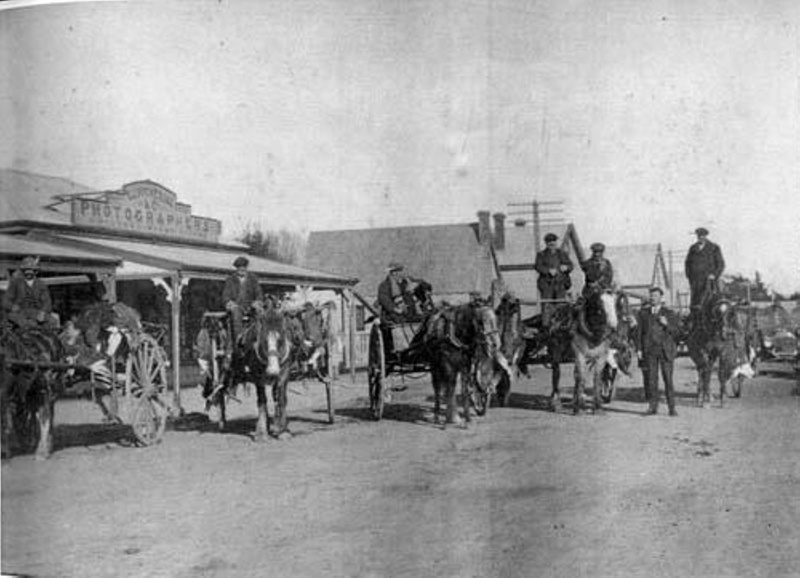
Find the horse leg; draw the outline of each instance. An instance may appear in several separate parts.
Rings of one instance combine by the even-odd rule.
[[[258,442],[266,441],[268,437],[269,425],[269,419],[267,407],[266,386],[264,380],[259,380],[259,382],[255,384],[257,396],[257,401],[258,415],[254,440]]]
[[[452,360],[448,360],[445,364],[445,391],[447,407],[446,414],[446,424],[453,424],[458,423],[458,410],[456,396],[456,383],[458,372],[454,370]]]
[[[551,384],[552,382],[551,398],[552,408],[554,412],[560,412],[562,409],[560,389],[560,381],[561,373],[559,360],[554,357],[551,362]]]
[[[464,427],[466,429],[471,421],[470,408],[470,401],[473,384],[469,371],[463,371],[458,374],[461,381],[462,389],[461,393],[462,395],[462,405],[464,416]]]
[[[593,389],[593,393],[594,413],[599,414],[603,413],[603,409],[600,395],[601,391],[601,386],[602,372],[600,368],[600,358],[592,362],[590,366],[590,373],[592,377]]]
[[[441,395],[442,377],[437,362],[434,361],[431,365],[431,371],[432,385],[434,393],[434,423],[438,425],[440,422],[441,400]]]
[[[573,399],[573,413],[577,415],[581,414],[584,409],[584,404],[583,399],[585,383],[584,384],[587,368],[587,363],[584,355],[576,352],[575,362],[574,377],[575,381]]]
[[[275,407],[277,432],[275,435],[278,439],[286,439],[292,436],[288,427],[288,421],[286,412],[288,399],[287,400],[288,380],[288,367],[281,371],[273,386],[273,398],[275,403]]]
[[[36,410],[36,416],[40,432],[38,444],[35,457],[38,460],[45,460],[51,455],[53,444],[52,428],[54,413],[54,397],[49,388],[42,392],[39,406]]]

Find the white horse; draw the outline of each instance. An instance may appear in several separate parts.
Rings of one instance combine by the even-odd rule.
[[[611,353],[612,332],[617,328],[618,320],[615,295],[607,291],[597,291],[590,294],[578,304],[576,329],[571,343],[575,358],[575,386],[573,400],[574,414],[580,414],[584,409],[583,395],[587,379],[591,378],[595,413],[601,409],[601,390],[600,386],[601,372]]]

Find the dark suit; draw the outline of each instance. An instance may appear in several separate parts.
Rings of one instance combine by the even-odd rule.
[[[413,299],[408,290],[408,286],[407,282],[403,277],[399,277],[394,284],[391,277],[387,276],[378,286],[378,302],[381,314],[384,319],[393,322],[403,322],[412,312],[409,307],[409,299]]]
[[[561,249],[557,248],[555,250],[545,249],[537,254],[534,267],[538,274],[537,286],[541,299],[563,299],[571,285],[570,273],[574,266],[567,253]],[[542,303],[542,321],[545,326],[549,326],[549,322],[553,310],[556,305],[552,303]],[[563,266],[567,267],[566,271],[559,270]],[[556,272],[551,274],[551,269]]]
[[[243,281],[240,278],[236,273],[232,274],[226,279],[223,291],[222,298],[226,308],[230,310],[233,327],[234,337],[238,337],[241,334],[243,322],[243,315],[249,313],[253,303],[257,301],[263,302],[263,293],[258,281],[257,275],[247,271]],[[230,302],[235,303],[238,307],[229,307]]]
[[[52,311],[52,303],[48,287],[39,278],[35,278],[29,286],[22,273],[18,271],[13,274],[9,282],[8,290],[3,297],[4,308],[8,313],[8,319],[20,326],[28,326],[35,325],[39,322],[45,322]]]
[[[673,380],[673,366],[677,351],[676,340],[679,330],[679,323],[677,315],[665,306],[661,305],[659,312],[655,315],[652,306],[646,306],[641,309],[636,317],[638,322],[635,337],[637,348],[641,353],[643,363],[645,383],[645,396],[653,413],[657,410],[659,401],[658,384],[658,375],[660,370],[664,384],[667,401],[671,413],[675,410],[675,404]],[[666,325],[658,319],[663,316],[666,320]]]
[[[607,259],[603,257],[592,257],[580,263],[585,275],[585,283],[583,291],[584,296],[588,295],[593,289],[610,289],[612,285],[614,276],[611,262]]]
[[[685,274],[689,282],[691,290],[691,307],[695,308],[700,305],[709,275],[714,275],[715,279],[714,283],[718,288],[718,281],[725,268],[725,262],[720,247],[714,243],[707,240],[702,248],[699,242],[694,243],[689,250],[685,262]]]

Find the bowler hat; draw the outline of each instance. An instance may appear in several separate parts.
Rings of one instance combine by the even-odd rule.
[[[27,270],[39,270],[39,257],[27,256],[23,258],[21,264],[20,269],[24,271]]]
[[[548,242],[557,241],[558,237],[554,234],[552,233],[548,233],[544,238],[545,242]]]
[[[605,245],[602,243],[596,242],[598,243],[593,243],[590,247],[591,251],[596,252],[603,252],[605,249]]]
[[[233,266],[236,268],[242,267],[246,267],[249,265],[249,261],[246,257],[240,256],[234,261]]]
[[[710,233],[709,232],[705,227],[700,227],[695,230],[695,234],[698,235],[702,236],[706,236]]]
[[[387,272],[400,271],[402,271],[404,268],[402,264],[393,261],[388,264],[387,268]]]

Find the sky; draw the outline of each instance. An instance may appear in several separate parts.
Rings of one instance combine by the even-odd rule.
[[[800,289],[800,3],[793,0],[256,0],[56,3],[25,7],[6,1],[0,20],[0,166],[63,177],[100,189],[117,189],[128,182],[150,178],[170,189],[198,215],[220,218],[229,237],[253,223],[264,228],[306,231],[475,221],[477,211],[509,212],[509,203],[562,199],[563,217],[574,223],[582,241],[614,245],[658,242],[681,257],[694,239],[692,230],[704,225],[722,247],[730,272],[752,276],[757,269],[767,284],[784,293]]]

